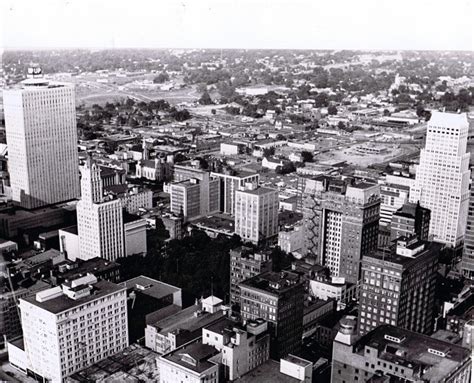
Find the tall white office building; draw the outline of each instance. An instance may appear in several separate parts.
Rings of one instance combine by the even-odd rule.
[[[125,287],[106,281],[99,281],[92,274],[67,282],[62,285],[38,293],[34,296],[20,299],[20,304],[24,349],[11,347],[9,361],[23,371],[30,371],[39,381],[63,382],[66,377],[124,349],[128,344],[127,297]]]
[[[77,221],[79,241],[79,258],[85,260],[98,257],[113,261],[125,255],[124,246],[124,233],[123,212],[122,203],[120,199],[109,196],[104,197],[102,181],[100,175],[100,168],[89,156],[85,165],[80,167],[81,173],[81,199],[77,204]]]
[[[461,114],[434,112],[428,124],[425,148],[421,151],[420,162],[416,172],[415,184],[410,192],[410,201],[415,202],[419,201],[421,206],[431,210],[431,217],[429,233],[433,236],[434,241],[454,247],[458,246],[463,240],[465,232],[469,194],[469,162],[470,154],[466,152],[469,125],[466,114]]]
[[[72,84],[50,82],[42,78],[29,78],[22,82],[20,87],[4,90],[3,97],[6,128],[6,138],[8,146],[8,162],[13,201],[25,208],[32,209],[74,199],[79,196],[79,184],[76,123],[74,89]]]
[[[235,199],[235,233],[240,236],[242,240],[257,243],[268,238],[275,237],[278,233],[278,212],[279,204],[278,191],[273,189],[261,187],[257,187],[253,184],[247,184],[247,190],[236,190]]]

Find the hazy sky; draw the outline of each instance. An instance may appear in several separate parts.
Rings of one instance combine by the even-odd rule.
[[[1,0],[0,19],[3,46],[7,48],[106,47],[245,48],[369,49],[405,49],[474,50],[474,1],[469,0],[125,0]]]

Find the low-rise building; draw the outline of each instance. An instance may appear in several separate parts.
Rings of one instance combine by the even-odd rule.
[[[353,382],[357,381],[366,382],[378,381],[383,382],[396,381],[469,383],[471,374],[471,351],[460,346],[424,335],[389,325],[381,325],[360,338],[356,336],[354,317],[343,319],[338,333],[334,341],[331,383]]]

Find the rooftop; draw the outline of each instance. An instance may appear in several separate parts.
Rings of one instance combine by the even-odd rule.
[[[222,311],[219,311],[213,314],[202,311],[200,305],[193,305],[161,320],[151,325],[154,327],[161,333],[166,334],[172,332],[187,331],[192,332],[202,328],[210,324],[223,317]]]
[[[280,372],[280,363],[272,360],[268,360],[268,361],[252,370],[246,374],[242,377],[233,381],[236,383],[249,383],[260,382],[283,383],[300,383],[300,380],[297,379],[284,374]]]
[[[145,276],[139,276],[123,282],[120,284],[128,289],[132,289],[140,291],[143,294],[147,295],[156,299],[160,299],[174,293],[182,291],[181,289],[166,283],[159,281],[153,279]]]
[[[455,113],[448,113],[433,111],[430,119],[428,125],[431,126],[450,127],[469,126],[466,113],[459,114]]]
[[[73,308],[98,299],[107,295],[115,293],[125,289],[121,286],[104,280],[100,280],[92,285],[93,286],[90,294],[77,300],[69,298],[66,294],[62,294],[54,298],[49,299],[42,302],[37,301],[36,296],[31,296],[22,299],[44,310],[54,314],[57,314]]]
[[[74,374],[68,378],[68,381],[75,382],[81,382],[88,383],[92,381],[96,382],[104,380],[122,382],[128,381],[155,382],[159,380],[158,370],[156,368],[156,359],[158,354],[144,347],[137,344],[133,344],[120,352],[96,363]]]
[[[259,195],[263,195],[271,193],[277,193],[277,190],[269,188],[263,187],[258,187],[254,189],[251,189],[239,190],[239,192],[243,192],[248,194]]]
[[[380,359],[386,360],[415,370],[419,370],[421,374],[420,379],[424,381],[441,381],[443,377],[447,376],[460,366],[458,365],[470,357],[470,350],[454,344],[440,340],[424,335],[389,325],[382,325],[367,334],[358,341],[356,345],[356,349],[359,354],[364,352],[364,346],[368,346],[378,350]]]
[[[241,287],[260,290],[270,294],[279,295],[286,291],[290,290],[295,286],[301,284],[300,276],[295,273],[287,271],[281,272],[280,273],[271,271],[269,272],[263,273],[251,278],[244,281],[240,283]]]
[[[216,365],[208,360],[220,352],[212,346],[200,343],[200,341],[195,342],[189,343],[169,353],[162,356],[161,358],[168,360],[196,372],[201,373]]]

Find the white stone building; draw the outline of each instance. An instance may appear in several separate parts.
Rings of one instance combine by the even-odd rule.
[[[126,288],[107,281],[98,281],[92,274],[88,275],[38,293],[34,296],[20,299],[20,305],[24,345],[24,357],[20,357],[21,351],[17,349],[14,355],[16,363],[27,363],[18,367],[24,371],[29,370],[45,381],[60,382],[73,373],[120,351],[128,346],[128,334]]]
[[[261,240],[267,239],[278,235],[278,210],[279,206],[278,191],[273,189],[261,187],[255,187],[255,185],[248,185],[248,190],[237,190],[235,198],[235,233],[239,235],[243,241],[249,241],[257,244]]]
[[[74,199],[79,196],[78,157],[74,88],[72,84],[50,82],[42,78],[29,78],[21,83],[21,87],[4,90],[3,96],[9,161],[8,161],[13,201],[28,209],[44,206]]]
[[[469,127],[466,114],[461,114],[434,112],[428,124],[425,148],[420,153],[420,163],[417,169],[415,185],[410,192],[410,202],[420,202],[421,206],[431,210],[430,233],[433,237],[434,241],[455,247],[463,241],[466,227],[467,212],[469,195],[469,181],[470,177],[469,164],[470,153],[466,152],[468,131]]]

